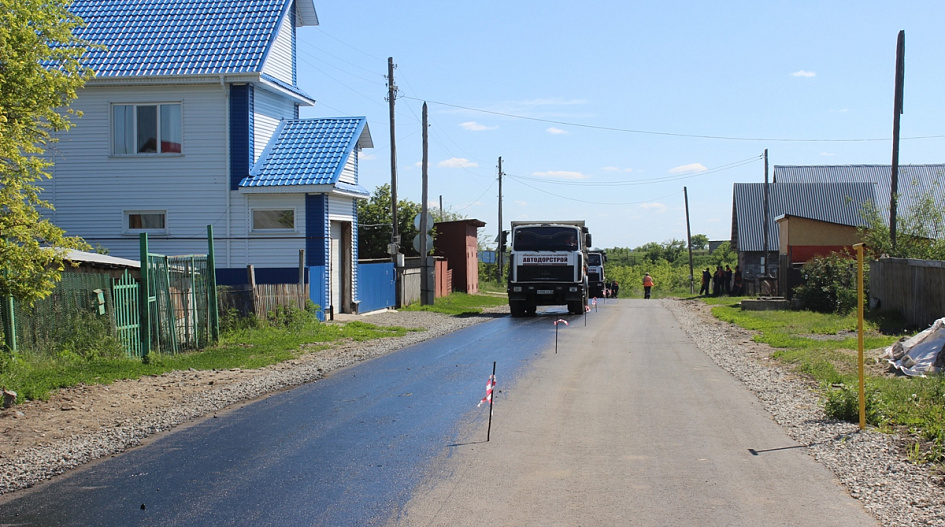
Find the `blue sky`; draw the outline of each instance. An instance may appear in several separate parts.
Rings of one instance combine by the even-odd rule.
[[[945,33],[940,26],[945,7],[939,2],[674,2],[493,2],[316,2],[320,25],[299,30],[299,85],[319,102],[302,110],[302,117],[367,116],[375,147],[365,152],[360,161],[360,183],[370,190],[390,181],[390,142],[386,79],[388,56],[395,64],[398,196],[421,202],[421,105],[427,101],[429,128],[429,200],[435,205],[441,195],[445,209],[488,223],[480,232],[491,241],[498,230],[498,158],[503,159],[503,218],[506,230],[510,220],[585,219],[598,247],[632,247],[687,237],[683,187],[688,189],[691,231],[717,241],[730,238],[733,183],[764,182],[763,150],[768,149],[770,171],[774,165],[890,164],[896,43],[898,30],[905,30],[906,52],[904,111],[901,120],[900,164],[945,163]]]

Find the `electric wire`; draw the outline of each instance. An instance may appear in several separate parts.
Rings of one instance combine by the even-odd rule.
[[[470,107],[426,99],[428,103],[471,111],[518,119],[589,129],[647,135],[732,141],[759,142],[807,142],[814,143],[823,142],[830,143],[853,142],[884,142],[891,140],[888,138],[872,138],[830,139],[826,138],[816,139],[781,138],[760,138],[679,133],[632,129],[575,123],[513,114]],[[945,135],[931,135],[900,138],[903,140],[932,139],[945,138]],[[413,97],[403,96],[408,99],[414,99]]]

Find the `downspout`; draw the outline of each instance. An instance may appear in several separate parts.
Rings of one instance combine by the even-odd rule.
[[[231,191],[229,190],[230,172],[230,116],[229,93],[224,79],[224,75],[220,73],[220,83],[224,96],[224,138],[225,146],[223,187],[226,194],[225,198],[226,212],[224,216],[226,220],[226,238],[225,265],[228,269],[232,267],[232,244],[231,227],[232,223],[231,214]]]

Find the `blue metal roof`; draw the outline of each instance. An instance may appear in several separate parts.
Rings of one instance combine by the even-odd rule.
[[[888,223],[891,194],[891,165],[848,165],[826,166],[779,166],[775,165],[773,180],[777,183],[826,183],[849,182],[867,182],[876,184],[876,206],[881,215]],[[924,165],[899,165],[897,190],[898,198],[897,212],[900,217],[904,211],[908,211],[919,197],[926,195],[930,192],[934,192],[939,203],[945,206],[945,187],[938,183],[945,178],[945,164],[928,164]]]
[[[795,216],[842,225],[857,226],[867,226],[863,211],[863,204],[875,205],[875,184],[868,182],[849,182],[845,183],[773,183],[769,185],[768,251],[779,251],[778,229],[775,219],[783,215]],[[732,240],[738,251],[764,251],[764,183],[736,183],[734,186]]]
[[[350,155],[356,152],[355,147],[368,148],[374,147],[365,117],[342,117],[336,118],[301,119],[283,121],[276,130],[272,140],[260,157],[250,176],[241,180],[239,187],[244,188],[277,187],[283,190],[292,190],[285,187],[297,187],[319,185],[334,185],[336,189],[351,193],[369,195],[368,191],[361,186],[339,182],[339,178]]]
[[[94,43],[104,45],[108,50],[89,52],[86,64],[100,77],[224,74],[261,72],[264,59],[282,21],[292,7],[297,9],[296,25],[318,24],[311,0],[74,0],[69,11],[85,20],[86,26],[77,30],[75,35]]]

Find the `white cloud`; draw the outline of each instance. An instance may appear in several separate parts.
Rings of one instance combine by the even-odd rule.
[[[550,127],[545,131],[548,133],[554,135],[559,135],[568,134],[568,132],[562,129],[554,127]]]
[[[667,208],[665,204],[656,202],[646,203],[640,205],[642,209],[651,210],[657,212],[664,212]]]
[[[520,206],[528,206],[528,203],[524,201],[514,201],[514,204]]]
[[[547,171],[543,172],[533,172],[531,176],[560,179],[586,179],[587,176],[579,172],[571,171]]]
[[[821,152],[820,155],[823,156],[834,156],[835,154],[836,153],[826,152]]]
[[[467,159],[463,158],[453,158],[439,162],[436,167],[447,168],[470,168],[479,167],[478,163],[472,162]]]
[[[358,153],[358,159],[368,161],[366,160],[371,160],[375,159],[375,155],[374,154],[366,153],[362,151]]]
[[[799,70],[791,74],[792,76],[797,77],[803,77],[808,78],[815,77],[816,73],[815,72],[803,70]]]
[[[460,123],[460,125],[463,129],[471,131],[479,131],[494,130],[498,128],[498,126],[489,126],[485,125],[472,121]]]
[[[674,174],[693,173],[706,171],[708,169],[700,163],[691,163],[693,164],[684,165],[673,168],[668,171],[669,173]]]

